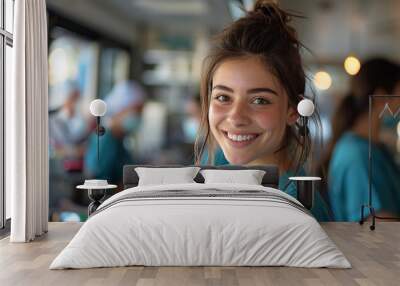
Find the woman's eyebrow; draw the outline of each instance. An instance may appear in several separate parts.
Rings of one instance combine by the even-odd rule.
[[[234,90],[226,86],[222,85],[217,85],[213,87],[212,90],[217,89],[218,89],[230,92],[234,92]]]
[[[262,93],[266,92],[267,93],[271,93],[277,96],[278,96],[278,93],[272,89],[270,88],[262,87],[264,88],[256,88],[250,89],[246,92],[249,94],[258,93]]]
[[[263,87],[261,88],[256,88],[250,89],[246,92],[249,94],[260,93],[270,93],[278,96],[278,93],[272,89],[271,88]],[[223,85],[217,85],[213,87],[212,90],[217,89],[233,93],[234,91],[233,89]]]

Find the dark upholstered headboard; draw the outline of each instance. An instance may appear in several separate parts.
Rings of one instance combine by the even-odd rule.
[[[278,188],[279,182],[279,171],[278,167],[274,165],[252,166],[226,165],[220,166],[216,166],[205,165],[201,166],[197,166],[203,169],[219,169],[226,170],[255,169],[267,171],[263,178],[262,183],[263,186]],[[139,178],[135,170],[136,167],[149,167],[165,168],[188,167],[181,165],[163,165],[159,166],[151,165],[125,165],[123,169],[123,179],[124,189],[135,187],[138,185]],[[204,179],[199,172],[194,180],[199,183],[203,183]]]

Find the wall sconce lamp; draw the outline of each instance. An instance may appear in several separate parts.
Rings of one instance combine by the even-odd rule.
[[[107,110],[107,106],[105,102],[100,99],[96,99],[91,102],[90,107],[90,113],[94,116],[96,117],[96,124],[97,144],[97,152],[98,164],[99,162],[99,144],[100,144],[99,140],[100,136],[104,135],[105,133],[105,129],[101,124],[101,117],[105,115]]]

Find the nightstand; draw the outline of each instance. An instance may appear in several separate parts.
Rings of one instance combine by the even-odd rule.
[[[289,177],[289,180],[294,181],[296,182],[297,188],[297,200],[301,202],[304,206],[305,207],[310,210],[313,206],[314,199],[315,185],[316,182],[321,180],[321,178],[319,177],[297,176],[295,177]]]
[[[91,202],[88,207],[88,213],[89,217],[93,212],[95,212],[98,207],[102,202],[106,194],[106,190],[109,189],[113,189],[117,187],[117,185],[108,184],[106,180],[85,180],[85,184],[81,185],[79,185],[75,188],[80,189],[84,189],[88,190],[88,196],[91,201]]]

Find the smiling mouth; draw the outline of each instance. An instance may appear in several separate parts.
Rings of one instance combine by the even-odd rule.
[[[252,143],[260,134],[252,133],[231,133],[226,131],[222,131],[222,134],[223,132],[225,138],[228,139],[228,142],[235,147],[244,147]]]

